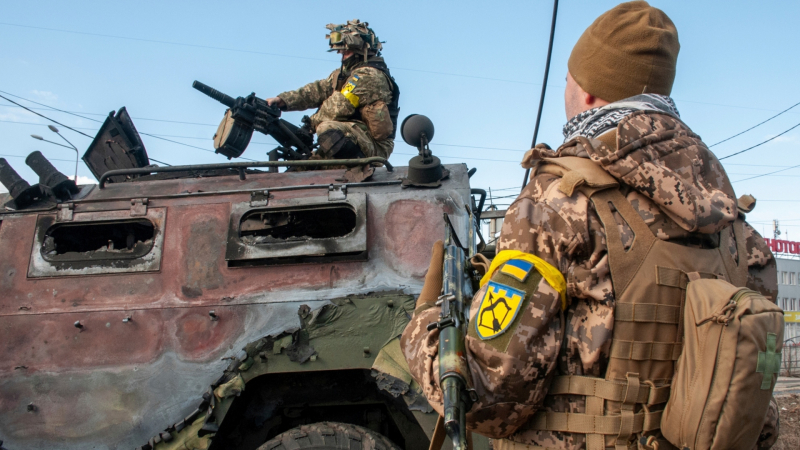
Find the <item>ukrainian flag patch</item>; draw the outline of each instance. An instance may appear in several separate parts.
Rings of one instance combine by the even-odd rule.
[[[525,296],[523,291],[490,280],[486,292],[481,301],[479,309],[473,319],[478,337],[483,340],[492,339],[504,333],[510,328],[519,312]]]
[[[534,267],[533,263],[520,259],[512,259],[505,263],[500,270],[501,273],[508,275],[522,282],[526,280],[531,271]]]

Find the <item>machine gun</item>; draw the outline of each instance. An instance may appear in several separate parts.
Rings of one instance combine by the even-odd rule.
[[[270,136],[276,140],[280,145],[268,153],[270,161],[285,160],[302,160],[307,159],[311,156],[313,148],[313,137],[308,118],[303,118],[304,126],[298,127],[280,118],[281,112],[279,108],[268,105],[266,101],[257,97],[254,92],[246,97],[239,97],[235,99],[208,86],[198,81],[194,81],[192,86],[201,92],[225,105],[228,109],[214,137],[215,152],[222,154],[230,159],[241,155],[248,146],[254,130]]]
[[[442,419],[446,433],[451,439],[454,450],[471,450],[471,437],[466,427],[466,414],[477,399],[476,393],[472,387],[466,357],[465,339],[467,330],[469,304],[473,295],[473,270],[465,252],[475,253],[475,235],[473,227],[474,219],[470,213],[470,230],[468,248],[462,246],[447,214],[443,214],[446,225],[444,249],[443,276],[443,290],[438,302],[441,306],[440,321],[428,324],[428,331],[438,328],[440,332],[439,339],[439,360],[440,384],[443,394],[444,415]]]

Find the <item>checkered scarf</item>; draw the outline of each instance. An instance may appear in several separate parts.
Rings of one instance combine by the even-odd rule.
[[[643,94],[624,99],[604,106],[588,110],[578,114],[569,120],[563,127],[563,132],[566,142],[578,136],[593,138],[615,128],[627,116],[637,111],[654,111],[671,115],[679,119],[680,115],[673,100],[667,96],[656,94]]]

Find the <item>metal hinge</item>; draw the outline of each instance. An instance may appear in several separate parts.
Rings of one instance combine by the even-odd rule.
[[[268,205],[270,195],[268,190],[261,191],[257,191],[251,192],[251,196],[250,205],[252,207],[260,207]]]
[[[133,216],[145,216],[147,213],[148,198],[135,198],[131,200],[131,204],[130,215]]]
[[[331,201],[345,200],[347,195],[347,185],[333,185],[332,183],[329,187],[328,196],[328,200]]]
[[[72,203],[62,203],[58,205],[57,218],[57,222],[72,221],[73,217],[74,204]]]

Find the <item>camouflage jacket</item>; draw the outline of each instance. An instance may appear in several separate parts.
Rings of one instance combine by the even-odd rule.
[[[536,255],[559,269],[565,277],[571,303],[566,312],[563,344],[559,347],[557,336],[561,325],[558,316],[532,305],[546,305],[558,299],[553,289],[540,289],[522,316],[520,324],[529,323],[519,345],[510,345],[504,354],[467,336],[467,349],[471,375],[479,400],[468,415],[469,428],[491,437],[503,437],[529,445],[574,450],[585,448],[585,435],[531,430],[526,420],[537,411],[585,413],[585,402],[582,396],[545,396],[552,375],[578,375],[603,377],[608,363],[614,320],[615,298],[610,275],[604,229],[589,198],[578,192],[569,197],[558,189],[560,177],[535,171],[530,182],[507,211],[497,250],[518,250]],[[717,246],[720,232],[727,232],[737,213],[736,201],[732,187],[720,163],[695,134],[678,119],[665,114],[639,112],[625,118],[617,128],[617,150],[602,144],[587,148],[575,140],[567,142],[556,151],[537,146],[526,154],[527,163],[541,157],[576,156],[590,158],[623,183],[623,193],[658,238],[696,246]],[[439,307],[417,311],[403,335],[401,343],[412,373],[434,408],[441,412],[442,395],[438,381],[438,330],[426,331],[426,325],[437,320]],[[749,272],[748,286],[775,300],[777,293],[776,265],[772,254],[759,234],[747,224],[746,228]],[[777,406],[773,400],[758,448],[769,448],[777,437]],[[632,235],[625,222],[618,218],[625,245],[630,245]],[[482,298],[483,288],[475,297]]]
[[[348,73],[347,68],[340,68],[335,70],[325,79],[312,82],[296,90],[282,93],[277,96],[286,102],[286,111],[300,111],[313,108],[319,108],[317,112],[311,116],[311,123],[315,130],[323,121],[334,121],[341,122],[361,119],[363,109],[380,101],[389,106],[392,99],[392,86],[386,75],[378,69],[366,66],[356,68]],[[345,76],[341,78],[345,83],[340,83],[340,73],[345,69]],[[382,58],[371,58],[371,60],[382,60]],[[387,115],[386,120],[390,120]]]

